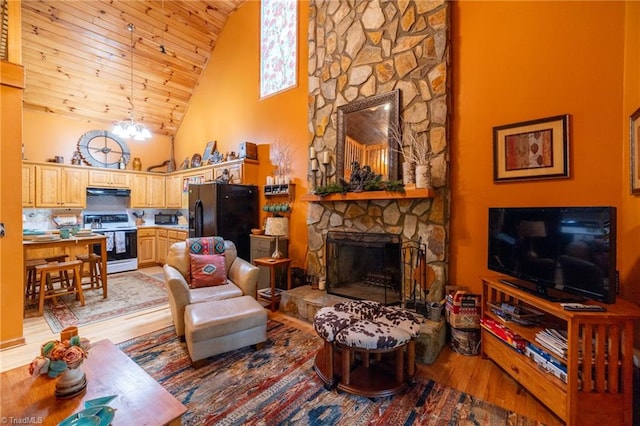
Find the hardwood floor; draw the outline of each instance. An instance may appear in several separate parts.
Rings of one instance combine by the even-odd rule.
[[[478,356],[467,356],[461,355],[445,347],[433,365],[418,365],[418,374],[443,384],[470,394],[501,407],[518,413],[551,426],[563,424],[560,420],[493,363]],[[168,306],[137,312],[95,324],[82,326],[81,335],[95,341],[107,338],[116,344],[127,340],[168,326],[172,324],[170,311]],[[39,353],[40,345],[48,340],[60,338],[58,334],[53,334],[43,317],[25,318],[24,327],[25,345],[0,351],[0,371],[26,365]],[[297,328],[303,332],[316,334],[311,324],[288,316],[279,312],[269,313],[269,317]],[[142,270],[148,273],[154,274],[163,271],[159,266]]]

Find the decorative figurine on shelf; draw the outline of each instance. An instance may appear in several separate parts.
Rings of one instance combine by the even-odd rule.
[[[229,169],[224,169],[221,176],[216,179],[216,182],[221,183],[230,183],[232,179],[232,175],[230,173]]]
[[[184,170],[189,168],[190,161],[188,157],[186,157],[181,166],[181,169]]]
[[[82,165],[82,158],[80,152],[76,150],[76,152],[75,150],[71,159],[71,164],[74,165]]]
[[[223,161],[223,155],[216,149],[213,153],[210,158],[210,162],[214,163],[218,163]]]

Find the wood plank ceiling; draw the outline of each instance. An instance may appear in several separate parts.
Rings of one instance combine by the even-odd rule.
[[[24,107],[98,123],[110,124],[130,118],[133,106],[134,119],[145,124],[152,133],[174,136],[186,111],[190,97],[209,59],[228,16],[243,4],[246,0],[159,0],[155,1],[129,0],[100,1],[96,0],[22,0],[23,63],[26,71],[26,88],[24,92]],[[134,24],[133,39],[133,67],[131,67],[131,33],[126,29],[129,23]],[[133,100],[131,96],[131,72],[133,68]]]

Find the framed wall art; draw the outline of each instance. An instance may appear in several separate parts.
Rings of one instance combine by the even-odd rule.
[[[551,117],[493,127],[494,169],[494,182],[506,181],[537,179],[564,178],[569,177],[569,115],[561,115]]]
[[[640,107],[630,117],[630,167],[631,189],[632,194],[640,195],[640,149],[638,145],[640,138]]]

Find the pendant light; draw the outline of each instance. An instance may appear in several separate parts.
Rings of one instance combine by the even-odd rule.
[[[134,120],[134,109],[133,86],[133,50],[134,46],[133,41],[133,32],[135,28],[134,24],[129,23],[127,27],[128,31],[131,33],[130,48],[130,90],[131,112],[131,119],[118,122],[113,131],[114,134],[121,137],[128,138],[139,141],[145,141],[153,136],[143,123],[136,123]]]

